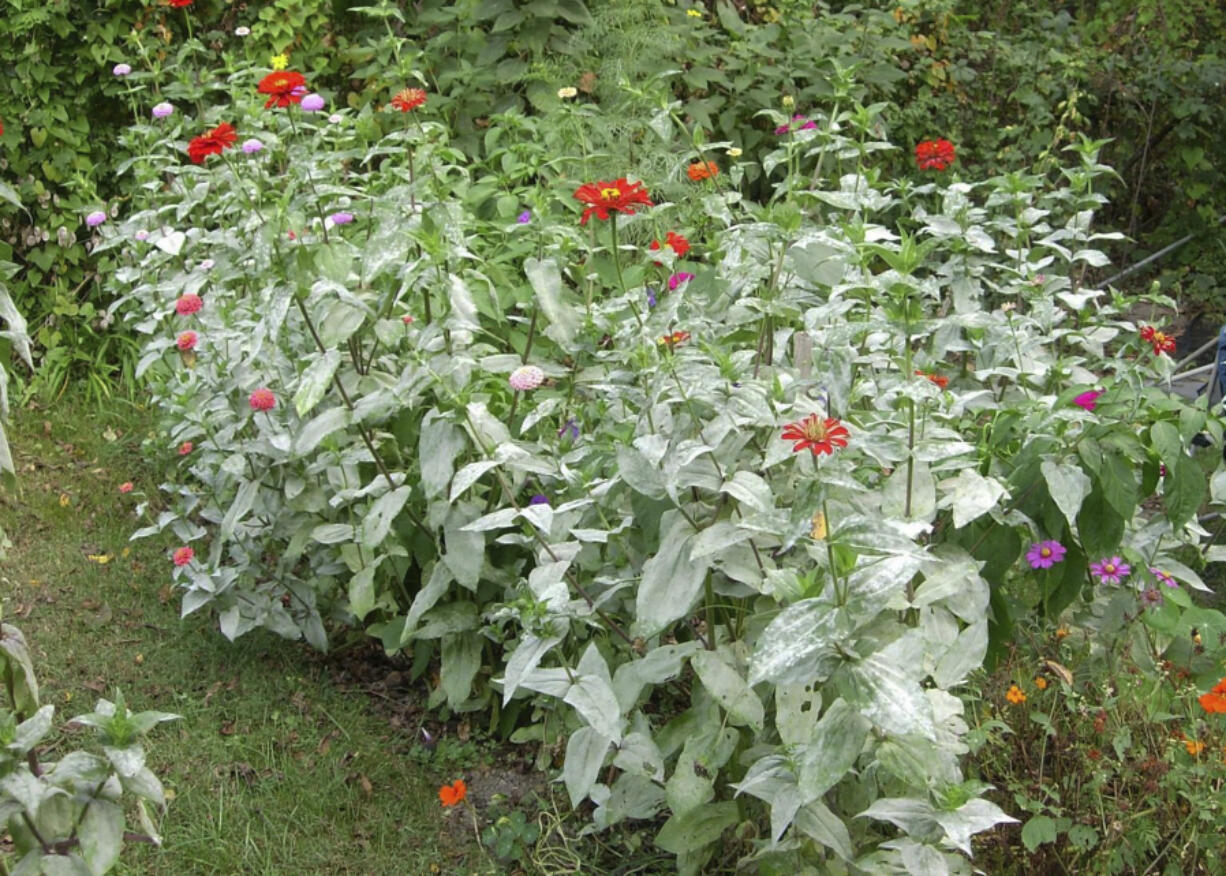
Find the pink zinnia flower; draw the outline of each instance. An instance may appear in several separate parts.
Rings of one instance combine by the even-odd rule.
[[[179,350],[185,352],[193,350],[196,346],[198,341],[198,336],[196,332],[188,330],[181,333],[177,336],[176,344]]]
[[[132,482],[124,482],[117,488],[121,494],[126,494],[132,492],[134,486]]]
[[[1104,394],[1100,391],[1092,390],[1080,394],[1073,399],[1074,404],[1090,412],[1094,411],[1096,406],[1097,398]]]
[[[1099,578],[1100,583],[1107,584],[1119,584],[1123,578],[1127,577],[1131,570],[1129,565],[1123,562],[1119,556],[1112,556],[1091,564],[1090,569],[1091,574]]]
[[[1032,569],[1047,569],[1062,561],[1066,553],[1066,549],[1057,541],[1051,540],[1034,543],[1026,554],[1026,558]]]
[[[272,391],[267,388],[261,387],[252,392],[249,399],[249,404],[252,409],[258,411],[268,411],[275,407],[276,399]]]
[[[178,454],[181,456],[185,456],[191,453],[194,448],[193,442],[189,441],[185,441],[178,447]]]
[[[1178,582],[1168,573],[1155,567],[1149,567],[1149,571],[1155,578],[1166,586],[1172,588],[1178,587]]]
[[[524,365],[512,372],[508,380],[511,387],[518,391],[532,391],[541,385],[546,377],[544,373],[538,366]]]
[[[194,559],[194,550],[188,546],[184,546],[175,550],[173,556],[173,561],[175,565],[180,567],[188,564]]]
[[[188,292],[177,299],[175,307],[176,313],[180,315],[191,315],[201,310],[203,304],[202,300],[197,294]]]
[[[670,291],[674,291],[683,284],[694,278],[695,274],[687,272],[679,272],[671,275],[668,280],[668,286]]]

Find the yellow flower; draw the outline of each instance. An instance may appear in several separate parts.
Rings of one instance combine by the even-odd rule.
[[[1045,690],[1048,685],[1048,683],[1046,679],[1040,676],[1034,679],[1034,684],[1040,691]]]
[[[794,98],[790,95],[785,95],[782,99],[782,106],[787,109],[794,108]]]
[[[1006,699],[1011,703],[1017,705],[1025,702],[1027,698],[1024,692],[1015,684],[1010,686],[1006,694]]]
[[[691,8],[686,11],[687,16],[695,18],[702,18],[702,12],[694,8]]]
[[[726,153],[729,157],[733,158],[737,158],[743,156],[743,150],[738,147],[733,147],[728,149]]]
[[[1069,635],[1069,630],[1065,627],[1061,627],[1056,630],[1055,634],[1056,640],[1061,640],[1065,638]]]
[[[270,59],[270,66],[274,71],[278,71],[286,69],[289,60],[287,55],[283,53],[272,56]]]
[[[577,96],[577,89],[572,86],[568,86],[559,89],[557,93],[557,97],[564,100],[573,98]]]

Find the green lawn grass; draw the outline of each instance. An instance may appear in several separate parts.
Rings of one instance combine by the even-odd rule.
[[[162,822],[164,848],[128,847],[116,872],[150,874],[244,873],[249,874],[393,874],[489,872],[494,869],[474,839],[471,818],[464,810],[442,811],[437,786],[477,767],[482,749],[471,746],[449,748],[458,755],[428,757],[413,737],[416,727],[398,728],[374,711],[366,693],[341,689],[333,680],[327,659],[259,630],[230,644],[205,612],[180,621],[178,595],[170,586],[169,543],[153,539],[130,543],[127,536],[142,523],[132,516],[140,494],[157,495],[158,471],[142,461],[140,442],[148,433],[147,417],[137,410],[99,414],[91,406],[70,400],[45,411],[19,411],[9,431],[19,471],[18,491],[0,491],[0,526],[13,542],[0,568],[4,620],[21,627],[31,644],[45,702],[56,706],[57,724],[91,709],[98,695],[110,698],[118,685],[134,710],[155,709],[179,713],[184,720],[156,728],[147,740],[150,765],[174,797]],[[59,737],[71,745],[93,744],[84,730]],[[137,489],[121,496],[118,485],[131,479]]]

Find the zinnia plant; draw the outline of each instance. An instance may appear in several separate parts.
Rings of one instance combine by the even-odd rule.
[[[944,171],[954,163],[956,155],[955,146],[948,140],[943,138],[922,141],[915,146],[915,157],[920,170]]]
[[[690,180],[697,182],[716,176],[720,171],[716,163],[712,161],[698,161],[690,164],[687,168],[687,174]]]
[[[412,87],[403,89],[392,98],[391,105],[402,112],[408,112],[423,106],[427,101],[427,92],[420,88]]]
[[[636,206],[654,206],[641,182],[631,183],[624,177],[610,182],[600,181],[581,185],[574,193],[574,198],[587,205],[582,214],[580,225],[585,225],[592,215],[603,221],[609,220],[611,212],[634,215]]]
[[[823,417],[815,413],[811,413],[800,421],[786,425],[781,436],[782,440],[794,441],[793,452],[800,452],[806,449],[811,450],[813,455],[832,454],[836,448],[847,447],[849,432],[837,418]]]
[[[219,154],[224,150],[232,146],[237,140],[237,135],[232,125],[223,122],[215,128],[203,135],[195,137],[189,143],[188,152],[190,160],[194,163],[200,164],[210,155]]]
[[[259,93],[269,95],[265,105],[266,109],[275,107],[284,108],[300,102],[306,91],[306,81],[303,75],[294,71],[280,70],[269,74],[262,78],[257,87]]]

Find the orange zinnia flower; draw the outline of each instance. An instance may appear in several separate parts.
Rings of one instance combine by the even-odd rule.
[[[671,348],[684,343],[690,339],[691,335],[688,331],[680,330],[661,336],[658,342]]]
[[[453,784],[441,786],[438,793],[440,801],[444,807],[450,807],[458,804],[465,799],[467,790],[465,782],[461,779],[457,779]]]
[[[846,447],[849,433],[837,418],[821,418],[816,413],[812,413],[802,420],[786,425],[781,436],[782,439],[795,442],[793,452],[799,452],[809,448],[815,456],[822,454],[832,454],[837,447]]]
[[[636,206],[654,206],[641,182],[631,183],[624,177],[611,182],[601,181],[581,185],[574,193],[575,198],[588,206],[583,212],[580,223],[584,226],[593,213],[601,220],[606,222],[609,218],[609,210],[634,215]]]
[[[403,112],[407,112],[415,109],[425,104],[427,100],[427,94],[423,89],[417,88],[406,88],[397,93],[391,100],[391,105],[395,108]]]
[[[929,373],[918,370],[914,372],[918,376],[924,377],[936,385],[941,389],[946,389],[950,380],[946,377],[933,373]]]
[[[719,169],[715,162],[709,161],[701,161],[690,164],[687,169],[687,174],[692,181],[698,182],[715,176],[719,173]]]
[[[1199,703],[1206,712],[1211,713],[1226,713],[1226,677],[1217,683],[1210,692],[1203,694],[1199,697]]]

